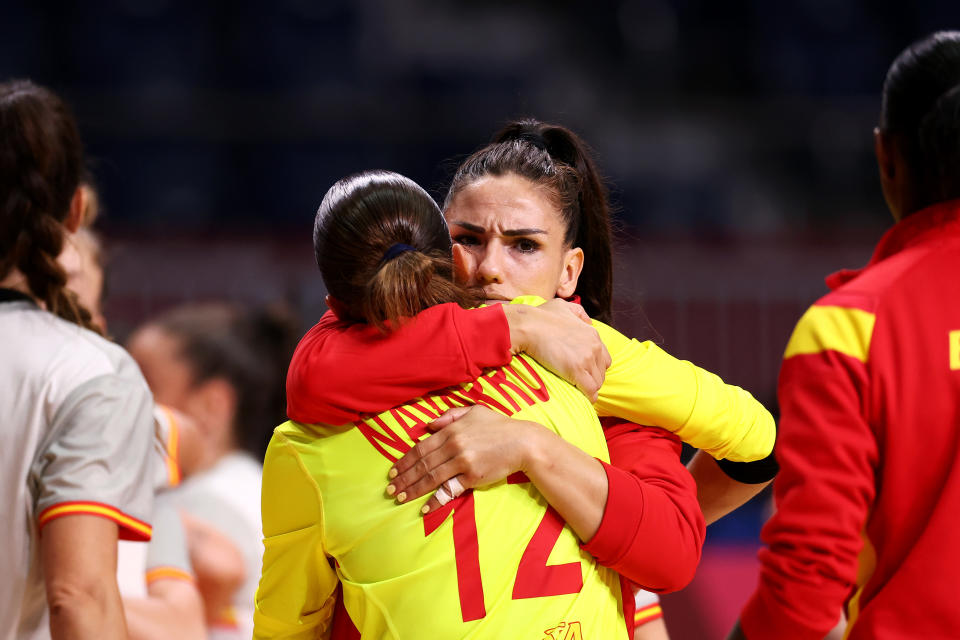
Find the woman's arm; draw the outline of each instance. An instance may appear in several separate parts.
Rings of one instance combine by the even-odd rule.
[[[202,602],[200,595],[192,581],[178,578],[166,578],[153,581],[148,586],[147,598],[131,597],[124,598],[123,603],[131,640],[162,640],[175,637],[179,640],[202,640],[206,635]]]
[[[764,460],[748,463],[730,463],[723,465],[701,450],[695,454],[687,467],[696,482],[698,490],[698,500],[706,522],[709,525],[742,506],[769,485],[776,472],[776,463],[771,456]]]
[[[44,526],[40,542],[40,549],[46,593],[50,614],[50,631],[53,639],[124,638],[127,633],[116,577],[118,527],[113,521],[94,515],[70,515],[52,520]]]
[[[333,569],[324,559],[321,512],[315,487],[303,467],[296,449],[278,429],[268,447],[263,465],[261,510],[264,541],[264,553],[260,580],[255,602],[253,639],[283,638],[304,640],[329,637],[337,595],[338,579]]]
[[[418,444],[394,465],[390,473],[397,472],[387,489],[389,495],[396,494],[398,501],[403,502],[425,495],[450,478],[458,475],[464,488],[489,485],[517,472],[524,473],[565,520],[581,540],[591,539],[599,527],[607,499],[608,483],[602,463],[536,422],[511,419],[482,406],[454,408],[429,425],[436,433]],[[441,506],[434,495],[425,505],[424,514]]]
[[[423,496],[457,474],[465,488],[491,484],[517,472],[524,473],[585,543],[584,548],[602,563],[650,590],[665,591],[681,588],[692,578],[702,546],[704,524],[696,500],[696,487],[679,460],[680,441],[662,430],[621,423],[605,428],[612,464],[601,463],[536,423],[510,419],[482,407],[453,410],[433,423],[438,432],[421,442],[395,464],[396,473],[387,489],[405,501]],[[425,504],[428,511],[441,506],[434,496]]]
[[[588,397],[595,398],[609,363],[609,354],[580,306],[557,300],[539,307],[523,305],[495,305],[467,311],[454,304],[435,305],[386,335],[370,325],[341,323],[330,311],[304,336],[293,355],[287,378],[288,417],[297,422],[339,424],[352,422],[365,413],[377,413],[434,390],[476,379],[485,368],[506,365],[515,353],[526,352],[547,367],[582,390]]]

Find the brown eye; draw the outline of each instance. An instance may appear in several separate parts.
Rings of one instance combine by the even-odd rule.
[[[521,238],[516,241],[514,245],[520,252],[525,253],[532,253],[538,250],[540,247],[539,243],[527,238]]]
[[[457,235],[452,238],[455,243],[466,246],[474,246],[479,245],[479,241],[475,236],[467,235]]]

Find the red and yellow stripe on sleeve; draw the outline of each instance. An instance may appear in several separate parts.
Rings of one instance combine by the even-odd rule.
[[[662,606],[658,602],[636,610],[634,617],[634,626],[638,627],[663,617]]]
[[[807,310],[797,324],[787,346],[784,359],[800,355],[812,355],[830,351],[834,351],[864,363],[868,360],[870,346],[875,320],[875,314],[862,309],[841,306],[823,305],[814,305]]]
[[[149,541],[152,535],[152,528],[149,524],[124,513],[115,507],[102,503],[82,501],[70,501],[52,505],[43,510],[38,517],[38,528],[41,529],[52,520],[60,517],[72,515],[94,515],[112,520],[119,525],[119,536],[120,540],[141,541]]]

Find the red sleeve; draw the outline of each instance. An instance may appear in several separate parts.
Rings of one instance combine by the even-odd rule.
[[[854,587],[862,542],[861,533],[875,495],[874,476],[878,455],[876,440],[864,417],[866,374],[865,362],[833,350],[790,356],[782,365],[778,389],[781,417],[777,454],[781,469],[773,488],[777,511],[764,528],[761,536],[768,547],[760,552],[761,570],[758,588],[743,610],[740,623],[745,636],[751,640],[821,639],[836,624],[844,603]]]
[[[661,429],[624,423],[618,423],[605,429],[612,464],[604,464],[609,483],[608,499],[600,527],[594,537],[582,547],[601,563],[649,591],[666,592],[681,589],[693,578],[699,560],[705,532],[704,520],[698,504],[694,480],[680,461],[681,442],[677,437]]]
[[[506,365],[511,358],[509,327],[504,313],[499,304],[467,311],[452,303],[431,307],[389,334],[384,334],[371,325],[341,323],[332,312],[327,312],[299,343],[291,361],[287,377],[287,414],[290,419],[305,423],[343,424],[356,420],[364,413],[377,413],[434,390],[476,379],[485,368]]]

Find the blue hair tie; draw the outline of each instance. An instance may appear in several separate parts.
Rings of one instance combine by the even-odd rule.
[[[381,259],[380,263],[383,264],[392,260],[401,254],[408,251],[417,251],[416,248],[406,244],[401,243],[397,243],[393,245],[386,251]]]

